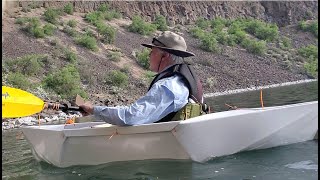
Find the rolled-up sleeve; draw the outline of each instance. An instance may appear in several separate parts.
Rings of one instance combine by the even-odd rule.
[[[123,126],[126,125],[131,125],[146,124],[155,122],[161,119],[170,113],[175,112],[179,110],[186,105],[188,101],[189,91],[187,87],[183,83],[181,77],[177,76],[171,76],[173,77],[166,78],[159,81],[153,85],[146,95],[142,97],[135,102],[129,106],[119,106],[115,107],[99,106],[94,106],[94,113],[95,117],[104,121],[111,124]]]

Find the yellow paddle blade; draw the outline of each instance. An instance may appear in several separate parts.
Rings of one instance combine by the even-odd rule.
[[[2,118],[14,118],[28,116],[35,114],[41,111],[44,107],[44,102],[39,98],[28,92],[18,89],[5,86],[2,86]]]

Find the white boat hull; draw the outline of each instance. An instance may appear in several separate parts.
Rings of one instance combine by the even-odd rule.
[[[154,159],[191,159],[198,162],[203,162],[215,157],[233,154],[242,151],[267,148],[301,142],[314,139],[318,129],[318,101],[290,105],[271,107],[234,110],[230,111],[214,113],[197,117],[184,121],[179,121],[124,127],[115,126],[100,122],[77,123],[72,125],[53,125],[31,126],[22,129],[25,136],[31,145],[35,156],[39,160],[44,161],[59,167],[66,167],[74,165],[96,165],[110,162],[135,160]]]

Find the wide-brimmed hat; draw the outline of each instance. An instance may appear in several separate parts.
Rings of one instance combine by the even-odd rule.
[[[153,44],[141,44],[141,45],[149,48],[156,47],[161,49],[167,52],[175,55],[181,57],[187,57],[194,56],[196,55],[192,53],[187,51],[187,46],[185,41],[183,37],[177,34],[170,31],[164,31],[160,36],[153,38],[152,43]]]

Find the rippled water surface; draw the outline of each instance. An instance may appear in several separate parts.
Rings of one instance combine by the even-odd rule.
[[[284,146],[261,150],[251,151],[213,159],[205,163],[198,163],[187,160],[152,160],[121,162],[110,163],[96,166],[77,166],[66,168],[58,168],[46,163],[38,163],[33,157],[29,145],[25,139],[18,139],[21,131],[17,129],[2,132],[2,179],[17,179],[21,180],[36,179],[51,180],[88,179],[92,180],[105,179],[214,179],[237,180],[283,180],[287,179],[294,180],[310,180],[317,179],[318,175],[318,140],[315,140]],[[313,83],[301,84],[292,86],[275,88],[263,90],[263,97],[265,106],[279,105],[318,100],[318,81]],[[217,111],[228,110],[226,103],[240,108],[255,107],[260,107],[260,91],[208,98],[210,105]]]

